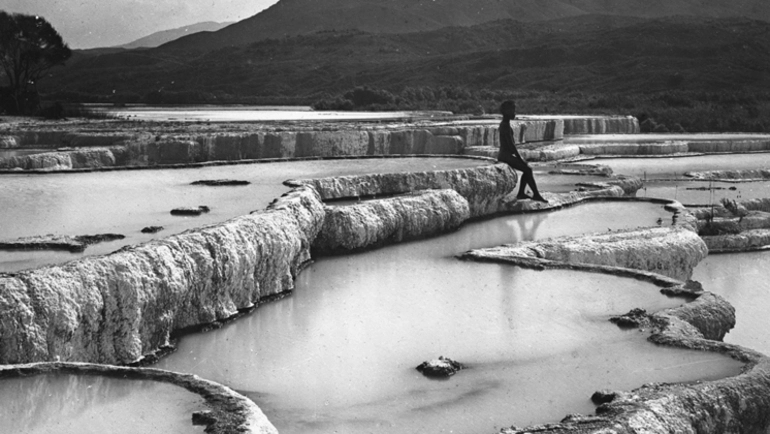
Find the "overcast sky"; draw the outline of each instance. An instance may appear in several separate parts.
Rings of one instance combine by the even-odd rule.
[[[50,22],[64,38],[71,48],[87,48],[112,46],[124,44],[156,32],[205,21],[214,21],[218,22],[239,21],[254,15],[278,1],[276,0],[0,0],[0,10],[21,13],[40,15]]]

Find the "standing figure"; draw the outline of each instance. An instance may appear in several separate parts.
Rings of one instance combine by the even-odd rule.
[[[527,161],[520,155],[514,143],[514,136],[510,121],[514,119],[516,115],[516,109],[514,101],[508,100],[501,104],[500,109],[503,119],[499,128],[499,135],[500,147],[498,155],[498,161],[506,163],[514,169],[522,172],[517,199],[530,199],[547,203],[548,201],[540,195],[534,179],[533,172]],[[526,188],[528,185],[532,193],[532,197],[526,196]]]

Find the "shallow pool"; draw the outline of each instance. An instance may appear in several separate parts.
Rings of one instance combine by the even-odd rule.
[[[597,159],[597,163],[611,167],[615,173],[638,177],[644,179],[670,179],[683,178],[685,172],[693,171],[756,169],[763,169],[770,168],[770,153],[753,153],[749,154],[709,155],[686,157],[626,158]]]
[[[682,300],[663,297],[652,284],[611,276],[565,270],[541,272],[500,265],[459,261],[452,256],[464,250],[522,240],[648,225],[665,213],[660,206],[643,203],[628,204],[606,203],[585,205],[549,214],[511,216],[466,225],[459,231],[433,239],[402,244],[360,254],[320,259],[300,275],[293,296],[261,307],[252,314],[217,331],[182,338],[177,352],[162,360],[158,367],[194,373],[223,383],[253,398],[282,433],[335,432],[492,432],[505,425],[553,422],[572,412],[593,413],[590,394],[601,388],[631,389],[649,381],[689,381],[737,374],[738,364],[718,355],[657,347],[644,341],[647,335],[638,331],[623,331],[608,322],[608,317],[639,307],[656,310],[681,304]],[[427,380],[413,367],[440,354],[471,365],[448,381]]]
[[[83,253],[54,252],[0,251],[0,271],[12,271],[75,259],[83,256],[108,253],[126,245],[132,245],[208,224],[220,222],[264,208],[273,200],[288,190],[281,182],[294,178],[310,178],[345,175],[466,168],[489,164],[486,160],[455,158],[395,158],[385,159],[321,160],[203,167],[198,168],[33,175],[0,175],[0,196],[3,204],[0,208],[0,239],[14,239],[19,237],[50,234],[65,235],[80,235],[104,233],[117,233],[125,235],[125,239],[91,246]],[[193,186],[190,182],[208,179],[233,179],[250,181],[251,185],[228,187]],[[212,211],[196,217],[182,217],[169,215],[174,207],[208,205]],[[166,229],[153,235],[139,232],[146,226],[162,226]]]
[[[748,252],[744,253],[710,255],[695,268],[693,279],[701,282],[706,290],[719,294],[726,298],[736,308],[736,327],[725,337],[725,341],[743,346],[770,355],[770,325],[767,319],[767,313],[770,308],[770,282],[767,277],[767,271],[770,267],[770,252]]]
[[[203,427],[192,425],[191,418],[194,411],[207,409],[202,398],[182,388],[169,384],[151,381],[117,379],[86,375],[39,375],[34,377],[3,380],[0,384],[0,417],[3,433],[26,434],[45,434],[49,433],[66,434],[123,434],[146,433],[182,434],[203,433]]]

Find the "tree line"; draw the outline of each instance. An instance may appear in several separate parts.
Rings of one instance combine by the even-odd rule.
[[[37,89],[37,84],[51,68],[65,63],[71,56],[71,51],[58,32],[43,18],[36,15],[12,14],[0,10],[0,78],[6,82],[5,86],[0,87],[0,110],[13,114],[28,114],[36,112],[40,107],[40,101]]]

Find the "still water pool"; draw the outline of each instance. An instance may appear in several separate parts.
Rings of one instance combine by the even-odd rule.
[[[590,394],[601,388],[634,388],[651,381],[691,381],[737,374],[738,364],[718,355],[657,347],[645,341],[647,335],[638,331],[623,331],[608,322],[608,317],[640,306],[652,311],[680,304],[684,301],[661,296],[654,285],[624,278],[571,271],[533,271],[502,265],[458,261],[453,255],[465,250],[523,240],[648,225],[668,213],[653,204],[609,204],[584,205],[554,213],[506,217],[467,225],[458,231],[438,238],[402,244],[360,254],[320,259],[298,277],[296,292],[288,298],[260,307],[251,315],[214,332],[183,337],[177,352],[159,362],[161,368],[194,373],[225,384],[253,398],[282,433],[374,432],[387,433],[460,432],[493,432],[506,424],[524,425],[557,421],[570,412],[593,413]],[[471,366],[448,381],[427,380],[413,369],[420,363],[443,354]]]
[[[726,342],[737,344],[770,355],[770,324],[767,318],[767,313],[770,308],[770,281],[767,277],[767,271],[770,267],[770,252],[749,252],[743,253],[710,255],[696,267],[692,278],[701,282],[706,290],[719,294],[729,301],[736,308],[736,326],[725,338]]]
[[[46,434],[50,433],[65,434],[124,434],[147,433],[182,434],[203,433],[203,428],[192,425],[191,418],[194,411],[207,409],[202,398],[182,388],[169,384],[151,381],[126,380],[84,375],[39,375],[35,377],[3,380],[0,384],[0,432],[17,434]]]
[[[0,222],[0,239],[14,239],[20,237],[50,234],[63,235],[80,235],[104,233],[125,234],[125,239],[91,246],[83,253],[40,251],[0,251],[0,271],[13,271],[76,259],[83,256],[108,253],[127,245],[132,245],[208,224],[220,222],[263,208],[289,189],[281,184],[287,179],[366,174],[378,171],[388,173],[465,168],[489,164],[486,160],[455,158],[394,158],[384,159],[322,160],[203,167],[197,168],[34,175],[0,175]],[[251,185],[230,187],[211,187],[190,185],[194,180],[233,179],[250,181]],[[171,208],[207,205],[212,211],[195,217],[170,216]],[[153,235],[139,232],[146,226],[162,226],[166,229]]]

